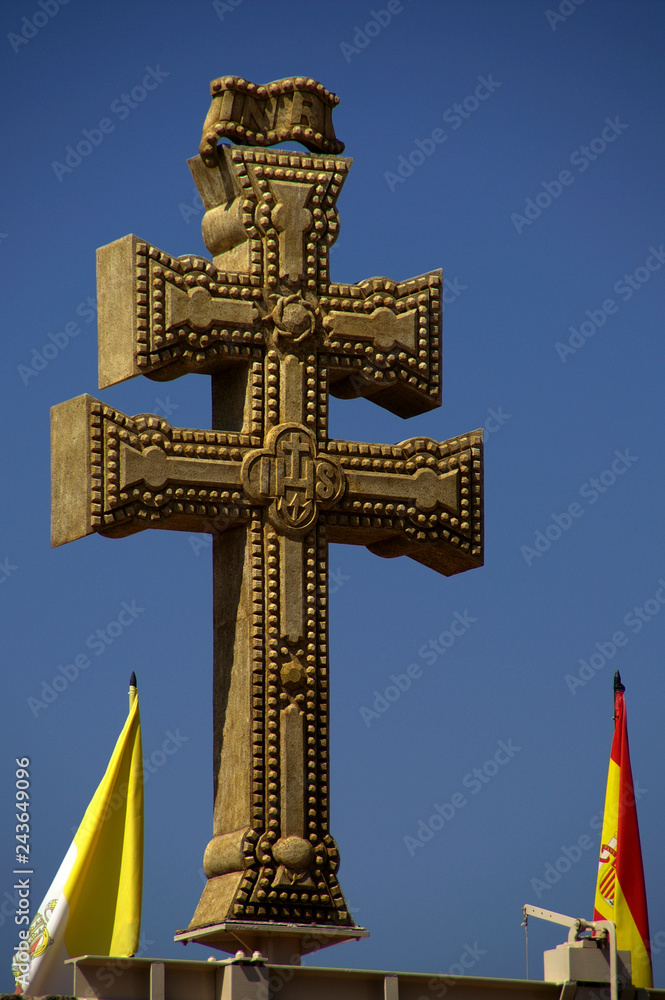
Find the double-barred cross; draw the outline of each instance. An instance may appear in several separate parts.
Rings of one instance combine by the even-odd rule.
[[[407,555],[446,576],[482,564],[482,436],[480,430],[443,442],[417,437],[394,446],[327,439],[328,396],[365,396],[404,418],[440,405],[440,271],[401,282],[376,277],[354,285],[330,282],[327,258],[339,226],[335,203],[351,162],[343,157],[221,145],[215,164],[197,157],[189,163],[204,204],[203,235],[214,258],[173,257],[130,235],[98,251],[98,293],[101,389],[141,373],[159,381],[194,372],[212,376],[212,430],[176,429],[157,416],[128,417],[86,394],[53,408],[53,540],[56,545],[93,532],[117,538],[149,527],[213,532],[214,644],[214,830],[203,861],[208,882],[189,928],[177,935],[229,950],[257,946],[277,957],[365,934],[351,919],[336,876],[339,860],[328,822],[328,542],[362,544],[383,557]],[[265,944],[270,932],[285,945],[281,952]]]

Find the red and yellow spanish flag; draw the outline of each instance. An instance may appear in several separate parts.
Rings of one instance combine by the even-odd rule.
[[[614,676],[615,724],[610,760],[601,841],[594,913],[594,919],[605,919],[615,922],[618,949],[631,951],[632,981],[636,987],[652,988],[652,976],[648,916],[636,804],[630,761],[623,687],[618,670]]]

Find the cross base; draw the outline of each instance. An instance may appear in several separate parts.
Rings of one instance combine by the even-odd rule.
[[[186,944],[194,942],[226,952],[235,953],[242,950],[249,958],[256,950],[270,964],[299,965],[301,956],[332,945],[369,937],[369,930],[356,926],[344,927],[324,925],[302,925],[274,922],[225,921],[220,923],[194,930],[184,930],[176,933],[174,940]]]

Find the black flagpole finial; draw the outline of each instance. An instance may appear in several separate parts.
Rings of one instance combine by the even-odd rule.
[[[135,672],[132,672],[130,679],[130,687],[133,687],[137,688],[137,681]],[[615,678],[615,682],[616,684],[616,680]]]
[[[621,691],[621,692],[625,691],[625,687],[621,681],[620,672],[617,670],[614,675],[614,692]]]

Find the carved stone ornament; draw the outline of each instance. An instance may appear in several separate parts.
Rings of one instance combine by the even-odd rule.
[[[340,99],[328,91],[317,81],[302,77],[287,78],[264,85],[258,85],[238,77],[227,76],[213,80],[210,85],[212,103],[204,124],[200,150],[201,157],[208,167],[217,163],[217,142],[224,137],[240,144],[254,146],[270,146],[285,141],[296,140],[313,152],[338,154],[343,151],[345,145],[336,139],[332,122],[332,111]]]
[[[344,398],[364,396],[404,418],[440,406],[440,270],[399,282],[380,277],[346,285],[330,281],[327,256],[340,227],[335,204],[351,162],[339,156],[223,145],[189,162],[206,210],[201,229],[214,260],[196,256],[173,257],[131,234],[98,250],[99,380],[102,389],[139,374],[162,381],[193,373],[212,377],[212,430],[177,428],[152,414],[129,417],[85,394],[52,409],[53,545],[96,532],[116,538],[149,528],[213,532],[214,646],[213,694],[215,799],[212,838],[203,857],[208,881],[190,926],[177,936],[235,952],[239,944],[267,948],[266,940],[288,942],[290,955],[367,934],[354,924],[337,879],[339,856],[328,818],[328,543],[362,544],[381,557],[407,556],[442,574],[452,575],[483,564],[481,430],[440,442],[422,436],[391,445],[328,439],[328,392]],[[224,77],[213,106],[229,125],[229,97],[277,102],[283,111],[308,95],[328,106],[333,97],[312,81],[262,88]],[[238,116],[246,123],[249,104],[240,102]]]

